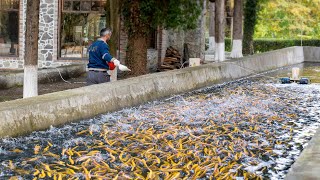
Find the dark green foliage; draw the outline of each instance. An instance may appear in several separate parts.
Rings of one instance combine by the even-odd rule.
[[[231,52],[232,50],[232,40],[229,38],[225,38],[225,51],[227,52]]]
[[[244,10],[244,26],[243,45],[243,54],[253,54],[254,52],[253,45],[253,41],[254,31],[257,20],[257,16],[259,0],[246,0]]]
[[[281,40],[263,39],[256,39],[258,40],[254,40],[254,46],[255,50],[257,53],[262,52],[264,52],[279,49],[294,46],[301,46],[301,40],[298,39],[294,40]],[[303,40],[302,43],[303,46],[320,46],[320,40]]]
[[[122,0],[122,13],[125,20],[126,27],[128,28],[129,32],[135,31],[137,23],[144,25],[143,30],[147,32],[151,29],[159,26],[163,26],[165,28],[171,28],[192,29],[196,28],[198,18],[201,12],[201,5],[195,0],[139,0],[139,15],[136,16],[132,16],[132,9],[130,12],[131,6],[135,3],[131,3],[136,0]],[[133,17],[137,20],[133,20],[132,17]],[[138,30],[141,31],[141,29]]]
[[[284,48],[288,47],[297,46],[301,46],[301,40],[298,39],[294,40],[286,40],[268,39],[256,39],[253,41],[253,45],[256,53],[260,53],[270,51]],[[316,40],[303,40],[302,43],[303,46],[320,46],[320,39]],[[231,39],[229,38],[225,40],[226,50],[226,51],[230,52],[231,50]]]

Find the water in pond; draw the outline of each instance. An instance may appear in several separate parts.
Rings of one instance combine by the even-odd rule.
[[[319,84],[303,85],[292,84],[282,85],[277,83],[277,76],[286,76],[290,69],[283,69],[275,72],[215,86],[139,106],[103,115],[78,123],[73,123],[59,128],[51,127],[48,131],[36,132],[24,137],[16,138],[6,138],[0,140],[0,179],[66,179],[215,179],[283,179],[290,167],[315,133],[320,124],[320,88]],[[304,68],[304,76],[309,76],[314,83],[320,82],[319,74],[320,68],[319,64],[305,64],[299,66]]]

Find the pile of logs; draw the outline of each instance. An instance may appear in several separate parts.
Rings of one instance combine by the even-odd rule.
[[[178,50],[174,49],[173,47],[169,47],[166,51],[166,57],[164,59],[163,63],[159,68],[160,71],[165,71],[177,69],[181,69],[182,67],[182,57]]]

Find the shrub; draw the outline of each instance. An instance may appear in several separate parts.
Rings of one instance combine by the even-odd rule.
[[[275,50],[284,48],[288,47],[297,46],[301,46],[301,40],[299,39],[284,40],[274,39],[255,39],[254,42],[254,52],[256,53],[260,53]],[[316,40],[302,40],[302,45],[305,46],[320,46],[320,40],[318,39]],[[231,41],[230,37],[225,39],[226,51],[231,52],[232,47],[231,46]]]

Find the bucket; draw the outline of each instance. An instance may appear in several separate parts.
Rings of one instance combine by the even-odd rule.
[[[201,59],[199,58],[190,58],[189,61],[189,67],[191,67],[200,66],[201,62],[200,64]]]
[[[292,69],[292,79],[295,80],[299,80],[299,75],[300,77],[299,73],[300,75],[300,68],[295,68],[297,67],[293,68]]]

